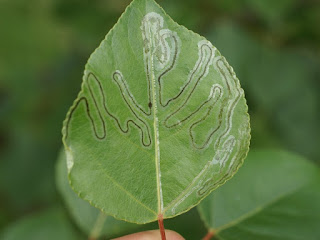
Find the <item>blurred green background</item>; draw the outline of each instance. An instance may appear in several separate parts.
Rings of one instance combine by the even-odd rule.
[[[67,111],[79,91],[85,63],[91,53],[96,48],[131,0],[0,0],[0,231],[24,216],[63,205],[61,198],[57,192],[54,179],[55,162],[61,145],[61,127]],[[264,147],[281,148],[298,153],[320,165],[320,36],[320,1],[315,0],[159,0],[157,1],[174,20],[209,39],[227,59],[234,69],[245,91],[250,111],[252,128],[251,148]]]

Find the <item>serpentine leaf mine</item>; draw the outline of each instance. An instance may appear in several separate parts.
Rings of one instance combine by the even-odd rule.
[[[70,182],[74,190],[81,197],[107,214],[123,220],[138,223],[145,223],[157,220],[159,216],[170,218],[189,210],[214,190],[235,174],[246,156],[249,146],[250,134],[249,119],[244,93],[232,68],[221,54],[209,41],[174,22],[154,0],[134,0],[110,32],[90,57],[85,69],[81,91],[67,115],[63,128],[63,136]]]

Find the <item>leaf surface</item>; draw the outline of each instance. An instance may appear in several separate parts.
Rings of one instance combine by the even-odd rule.
[[[61,150],[56,166],[56,181],[58,189],[64,200],[69,210],[71,215],[75,222],[86,234],[92,238],[104,237],[113,238],[136,232],[150,230],[157,228],[157,224],[153,223],[139,225],[117,220],[110,216],[107,216],[96,208],[92,206],[86,201],[78,197],[78,196],[70,187],[67,176],[67,170],[65,152]],[[175,218],[166,221],[166,227],[171,230],[178,232],[187,239],[195,239],[205,234],[206,229],[203,224],[196,209],[192,209],[192,210]]]
[[[62,196],[72,216],[76,223],[86,234],[92,238],[97,238],[103,236],[120,236],[125,234],[134,230],[139,230],[141,227],[141,225],[134,224],[122,221],[117,220],[110,216],[106,215],[98,209],[92,206],[86,201],[78,197],[78,196],[71,188],[69,184],[68,177],[65,153],[64,150],[60,152],[56,168],[56,181],[58,189]]]
[[[165,218],[173,217],[186,211],[197,204],[208,194],[222,184],[234,174],[240,166],[247,153],[249,144],[249,118],[243,91],[233,70],[215,47],[204,38],[175,23],[153,0],[134,0],[110,32],[91,56],[86,66],[81,91],[67,115],[63,129],[63,137],[67,157],[69,177],[74,190],[83,198],[109,215],[132,222],[141,223],[155,221],[160,214]]]
[[[319,239],[320,235],[319,227],[320,219],[320,194],[319,190],[320,180],[320,172],[318,167],[303,158],[287,152],[276,150],[256,150],[249,153],[244,165],[234,178],[210,195],[202,202],[198,206],[201,215],[208,228],[213,232],[218,239],[230,240],[237,239],[260,239],[264,240],[271,239],[275,240],[304,239]]]

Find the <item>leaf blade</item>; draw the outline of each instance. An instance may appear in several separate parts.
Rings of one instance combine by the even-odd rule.
[[[63,138],[68,158],[71,183],[79,195],[112,216],[133,222],[144,223],[156,220],[160,213],[166,218],[173,217],[186,211],[200,202],[206,195],[229,179],[240,166],[247,153],[250,139],[249,118],[243,92],[233,70],[212,44],[200,36],[175,23],[153,0],[134,0],[88,61],[86,68],[81,92],[70,110],[64,123]],[[120,199],[121,207],[114,206]]]
[[[56,165],[56,184],[59,192],[62,196],[65,202],[72,217],[81,230],[91,237],[96,238],[103,236],[119,236],[127,233],[141,228],[140,225],[133,224],[117,220],[110,216],[106,215],[98,209],[92,206],[87,202],[82,199],[72,190],[67,177],[68,174],[67,169],[65,151],[61,149]]]

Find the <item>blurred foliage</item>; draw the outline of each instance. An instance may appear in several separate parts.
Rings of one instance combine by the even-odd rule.
[[[77,240],[86,239],[86,238],[78,234],[68,220],[68,219],[63,210],[59,208],[53,208],[42,212],[38,213],[31,216],[27,216],[13,224],[4,231],[0,236],[1,240],[14,240],[21,239],[44,240],[42,239],[51,240]]]
[[[216,237],[220,239],[227,240],[245,239],[260,240],[311,239],[319,239],[320,235],[320,230],[318,226],[320,222],[320,191],[318,191],[320,182],[320,168],[314,164],[300,156],[290,153],[284,151],[264,149],[265,150],[251,150],[244,164],[236,175],[224,185],[212,193],[199,204],[198,207],[201,217],[206,224],[207,228],[214,232]]]
[[[79,91],[85,63],[91,53],[99,44],[109,30],[116,22],[130,0],[28,0],[0,0],[0,194],[0,229],[9,226],[25,215],[44,210],[62,203],[56,189],[54,181],[54,166],[61,144],[61,125],[68,108]],[[197,0],[157,0],[167,12],[179,23],[207,37],[220,51],[234,68],[246,93],[251,116],[252,130],[252,147],[267,147],[284,148],[300,154],[320,164],[319,136],[320,108],[320,28],[320,4],[318,0]]]

